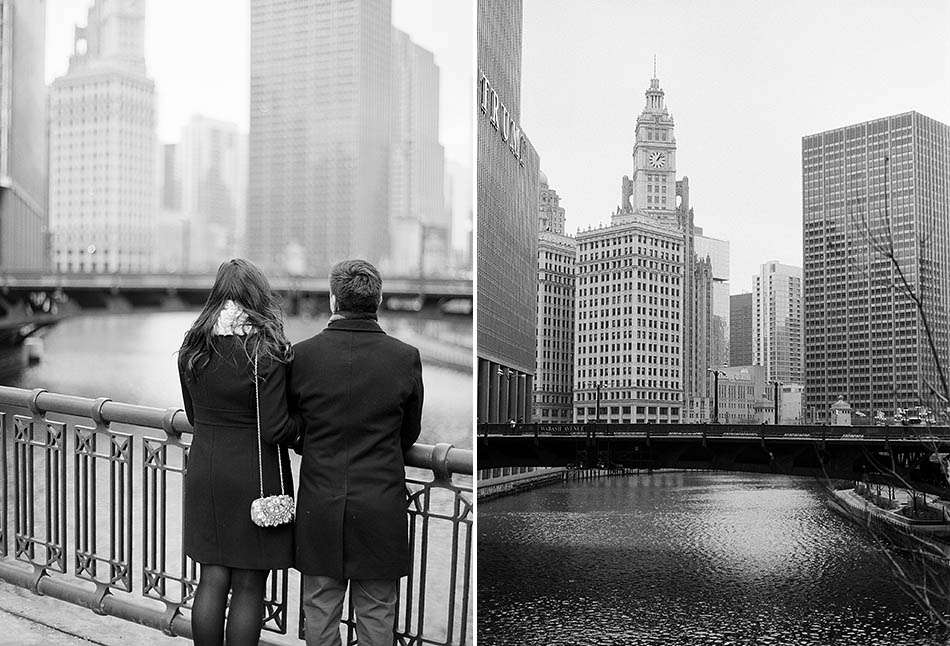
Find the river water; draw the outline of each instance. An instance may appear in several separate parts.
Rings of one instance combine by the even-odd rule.
[[[900,591],[885,559],[864,531],[827,509],[821,485],[812,480],[780,476],[694,472],[669,472],[559,484],[478,505],[478,634],[480,646],[511,645],[680,645],[897,646],[942,644],[925,615]]]
[[[198,312],[135,312],[127,314],[94,314],[67,319],[48,330],[45,336],[43,359],[38,365],[26,368],[12,366],[0,378],[0,384],[27,388],[41,387],[53,392],[91,397],[109,397],[116,401],[159,407],[182,406],[176,359],[181,340]],[[423,356],[425,396],[422,442],[449,442],[464,448],[472,448],[472,370],[462,371],[429,364]],[[471,318],[428,320],[413,315],[383,314],[380,323],[385,330],[410,343],[417,338],[430,339],[434,336],[442,336],[454,342],[461,338],[471,338]],[[307,338],[325,328],[327,317],[289,317],[285,323],[286,332],[293,343]]]

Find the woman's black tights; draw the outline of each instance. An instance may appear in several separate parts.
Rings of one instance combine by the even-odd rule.
[[[263,622],[265,588],[268,571],[239,569],[216,565],[201,565],[200,577],[191,613],[194,644],[198,646],[221,646],[225,641],[228,646],[258,645]],[[228,610],[228,592],[232,593]],[[227,608],[227,627],[225,632],[225,616]]]

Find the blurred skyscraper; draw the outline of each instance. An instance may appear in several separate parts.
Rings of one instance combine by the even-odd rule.
[[[472,196],[473,176],[471,164],[457,162],[446,158],[445,186],[445,197],[447,208],[452,219],[453,256],[452,267],[456,272],[470,274],[473,268],[473,238],[474,212]]]
[[[414,43],[406,33],[394,28],[392,32],[391,81],[391,140],[389,178],[390,217],[389,221],[390,251],[386,268],[391,273],[401,275],[415,275],[447,268],[451,247],[451,212],[446,212],[444,198],[444,152],[439,140],[439,69],[431,52]]]
[[[377,263],[389,253],[389,192],[392,30],[390,0],[336,0],[330,3],[307,0],[252,0],[250,6],[250,112],[247,226],[248,255],[269,271],[325,275],[333,262],[348,257],[358,256]]]
[[[161,191],[161,209],[176,210],[181,209],[181,186],[182,182],[180,165],[178,157],[179,144],[163,144],[161,148],[160,163],[162,164],[160,181]]]
[[[187,222],[188,255],[186,266],[190,272],[213,272],[220,263],[237,254],[244,220],[247,173],[246,160],[246,139],[235,124],[195,114],[182,129],[180,142],[177,146],[176,176],[180,177],[180,208]]]
[[[49,112],[50,157],[49,161],[50,189],[49,204],[53,267],[62,272],[136,272],[149,270],[156,199],[155,170],[156,156],[154,83],[147,74],[144,56],[145,0],[97,0],[88,11],[87,26],[75,28],[74,50],[66,74],[54,80],[50,89]]]
[[[47,216],[47,162],[46,89],[44,78],[46,0],[0,0],[0,269],[42,270],[47,268],[48,221]]]

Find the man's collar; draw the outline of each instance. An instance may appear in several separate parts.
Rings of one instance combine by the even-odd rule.
[[[332,314],[328,322],[332,322],[340,320],[378,320],[378,315],[374,312],[361,312],[339,311]]]
[[[357,331],[383,333],[383,331],[378,324],[376,314],[360,313],[356,313],[351,316],[344,312],[339,312],[331,317],[327,326],[327,330]]]

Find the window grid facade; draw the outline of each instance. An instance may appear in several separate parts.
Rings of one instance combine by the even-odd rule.
[[[576,243],[573,237],[563,235],[564,225],[564,209],[560,207],[557,192],[549,188],[543,173],[541,179],[539,221],[537,323],[536,373],[534,383],[534,421],[544,423],[570,423],[573,419],[573,383]]]
[[[250,4],[250,109],[248,147],[247,247],[249,256],[268,271],[325,275],[333,263],[355,255],[377,264],[388,255],[391,82],[391,4],[389,0],[340,0],[333,2],[312,2],[308,0],[252,0]],[[299,259],[300,268],[289,265],[287,258]]]
[[[893,244],[894,254],[908,283],[921,295],[942,365],[948,367],[950,282],[950,196],[950,127],[913,111],[804,137],[802,144],[803,188],[805,381],[805,419],[824,419],[837,396],[844,396],[854,410],[870,414],[879,409],[890,415],[898,408],[922,404],[943,410],[929,390],[940,383],[922,322],[909,298],[897,287],[901,279],[891,262],[878,251],[880,244]]]
[[[759,274],[754,277],[753,294],[753,365],[765,366],[767,379],[785,384],[791,383],[802,384],[804,378],[803,371],[802,268],[769,261],[761,266]]]
[[[156,152],[154,83],[145,73],[144,44],[145,0],[120,3],[113,0],[99,0],[89,9],[87,27],[76,30],[75,48],[66,74],[52,81],[49,98],[49,206],[52,264],[57,271],[86,273],[145,272],[152,270],[152,238],[157,200],[154,171]]]
[[[578,233],[575,339],[574,422],[677,423],[681,417],[683,382],[682,363],[683,341],[682,303],[683,299],[683,236],[679,231],[662,226],[645,217],[634,216],[625,222]],[[596,408],[599,390],[600,412]]]
[[[482,0],[477,3],[477,57],[479,82],[476,112],[477,171],[476,186],[478,211],[477,244],[478,251],[476,340],[478,351],[477,386],[477,421],[485,422],[531,421],[537,335],[537,264],[540,163],[537,153],[519,125],[522,5],[520,1]]]

